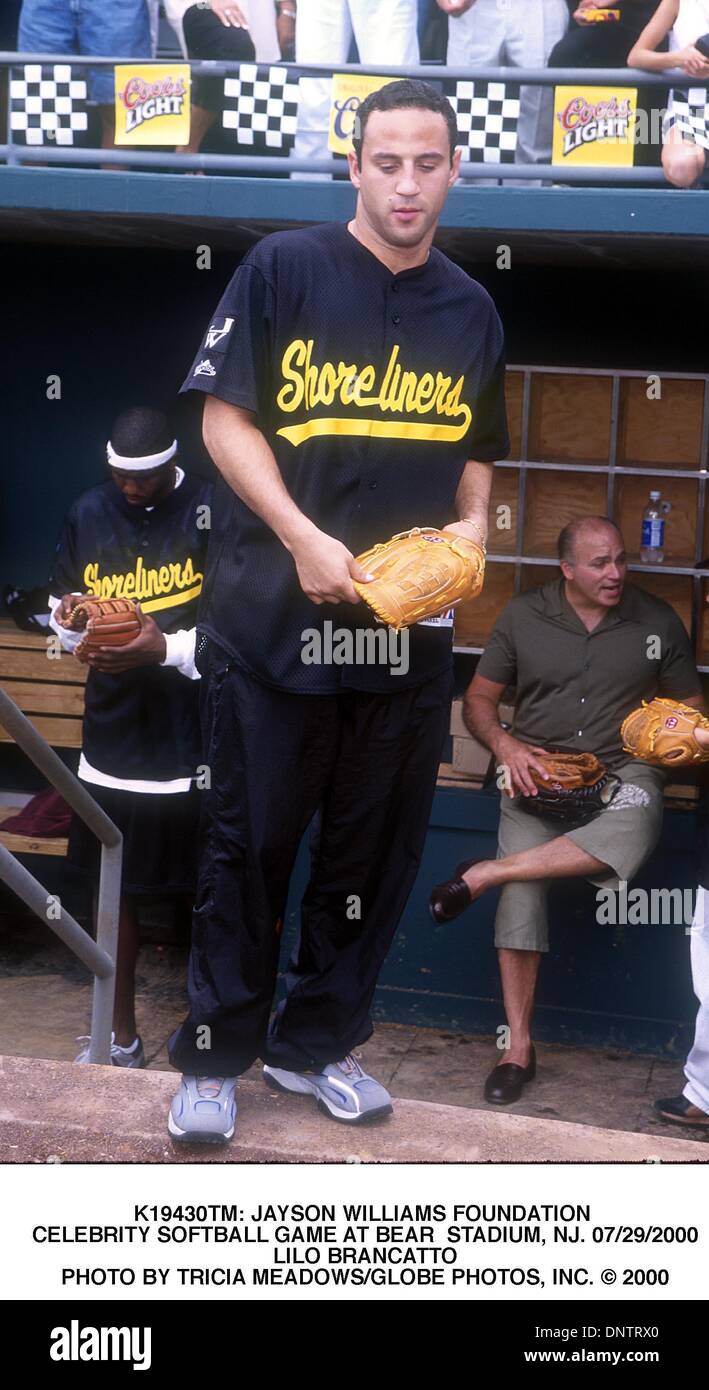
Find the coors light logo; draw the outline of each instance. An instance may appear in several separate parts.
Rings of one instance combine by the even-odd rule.
[[[632,113],[632,104],[629,98],[613,98],[593,103],[580,96],[573,98],[557,116],[564,132],[563,151],[565,157],[582,146],[604,140],[626,141],[628,135]]]
[[[181,115],[186,93],[185,81],[182,77],[175,78],[168,76],[152,83],[139,75],[129,78],[124,88],[119,94],[121,102],[126,111],[126,133],[130,133],[139,126],[159,116]]]

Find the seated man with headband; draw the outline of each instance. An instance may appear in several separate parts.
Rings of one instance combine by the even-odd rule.
[[[126,647],[103,647],[90,655],[78,776],[123,835],[123,862],[112,1055],[112,1065],[135,1068],[146,1065],[135,1017],[134,980],[139,944],[138,900],[148,897],[183,898],[186,911],[191,907],[196,881],[199,792],[194,779],[201,760],[197,677],[194,662],[194,628],[208,542],[212,484],[186,472],[178,464],[178,445],[163,413],[148,407],[132,407],[116,419],[106,451],[110,477],[79,495],[68,511],[54,557],[50,582],[51,625],[65,648],[73,650],[82,637],[60,625],[82,597],[129,598],[139,602],[144,631]],[[69,840],[69,860],[98,884],[99,842],[78,817],[73,818]],[[88,1044],[75,1060],[88,1060]]]

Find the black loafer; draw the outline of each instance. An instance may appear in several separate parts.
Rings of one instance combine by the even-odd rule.
[[[480,861],[475,859],[459,864],[456,868],[454,878],[433,888],[429,902],[429,911],[434,921],[438,924],[452,921],[471,905],[472,900],[470,891],[462,876],[467,870]]]
[[[484,1099],[492,1104],[503,1105],[514,1103],[521,1098],[525,1084],[534,1079],[536,1072],[536,1056],[534,1047],[531,1048],[530,1062],[526,1068],[517,1064],[503,1063],[496,1066],[486,1079],[484,1090]]]
[[[709,1113],[700,1110],[689,1101],[683,1094],[670,1098],[657,1100],[654,1105],[655,1112],[662,1118],[671,1122],[682,1124],[686,1126],[709,1127]]]

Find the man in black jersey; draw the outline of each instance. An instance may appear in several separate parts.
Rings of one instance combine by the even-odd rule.
[[[139,600],[144,622],[144,632],[128,646],[102,649],[90,658],[78,775],[123,834],[123,864],[111,1060],[114,1066],[137,1068],[146,1064],[136,1023],[134,977],[139,945],[139,899],[158,895],[192,903],[197,870],[196,845],[200,791],[194,782],[201,762],[198,708],[198,675],[194,666],[194,628],[204,569],[213,490],[211,482],[189,474],[179,465],[177,442],[164,414],[149,407],[133,407],[116,418],[107,448],[108,479],[82,493],[70,506],[55,553],[50,581],[51,624],[66,648],[74,649],[83,635],[68,631],[59,622],[85,594]],[[98,884],[99,843],[78,817],[72,818],[68,860]],[[88,1045],[75,1060],[88,1061]]]
[[[204,754],[210,772],[189,976],[190,1014],[170,1042],[170,1059],[185,1075],[170,1111],[169,1130],[177,1140],[222,1141],[234,1134],[236,1077],[261,1056],[270,1081],[288,1091],[312,1095],[333,1118],[352,1124],[391,1111],[390,1097],[352,1055],[372,1032],[370,1009],[378,975],[417,874],[449,715],[452,666],[452,616],[410,628],[406,669],[372,659],[373,616],[357,597],[352,580],[367,578],[354,557],[372,544],[415,525],[445,526],[484,543],[493,462],[507,454],[502,328],[488,293],[431,245],[443,203],[458,174],[457,128],[451,105],[426,83],[409,80],[389,83],[362,103],[349,167],[358,202],[353,220],[267,236],[248,253],[222,297],[183,388],[205,392],[203,436],[220,475],[197,633]],[[300,838],[315,816],[311,878],[302,903],[300,938],[286,975],[286,992],[269,1027],[289,878]],[[330,660],[332,629],[351,638],[351,660]]]

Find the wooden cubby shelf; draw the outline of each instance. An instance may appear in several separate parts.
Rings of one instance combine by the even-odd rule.
[[[507,371],[506,390],[512,448],[509,458],[496,466],[491,500],[488,569],[482,597],[457,609],[455,651],[477,655],[484,647],[502,607],[515,595],[558,575],[555,544],[559,531],[571,519],[586,514],[608,515],[616,521],[625,535],[632,581],[669,602],[680,616],[693,642],[699,671],[709,674],[709,566],[700,567],[709,554],[709,511],[706,494],[709,447],[709,375],[612,370],[510,366]],[[642,564],[639,554],[641,519],[653,487],[672,505],[666,520],[664,563],[653,565]]]

